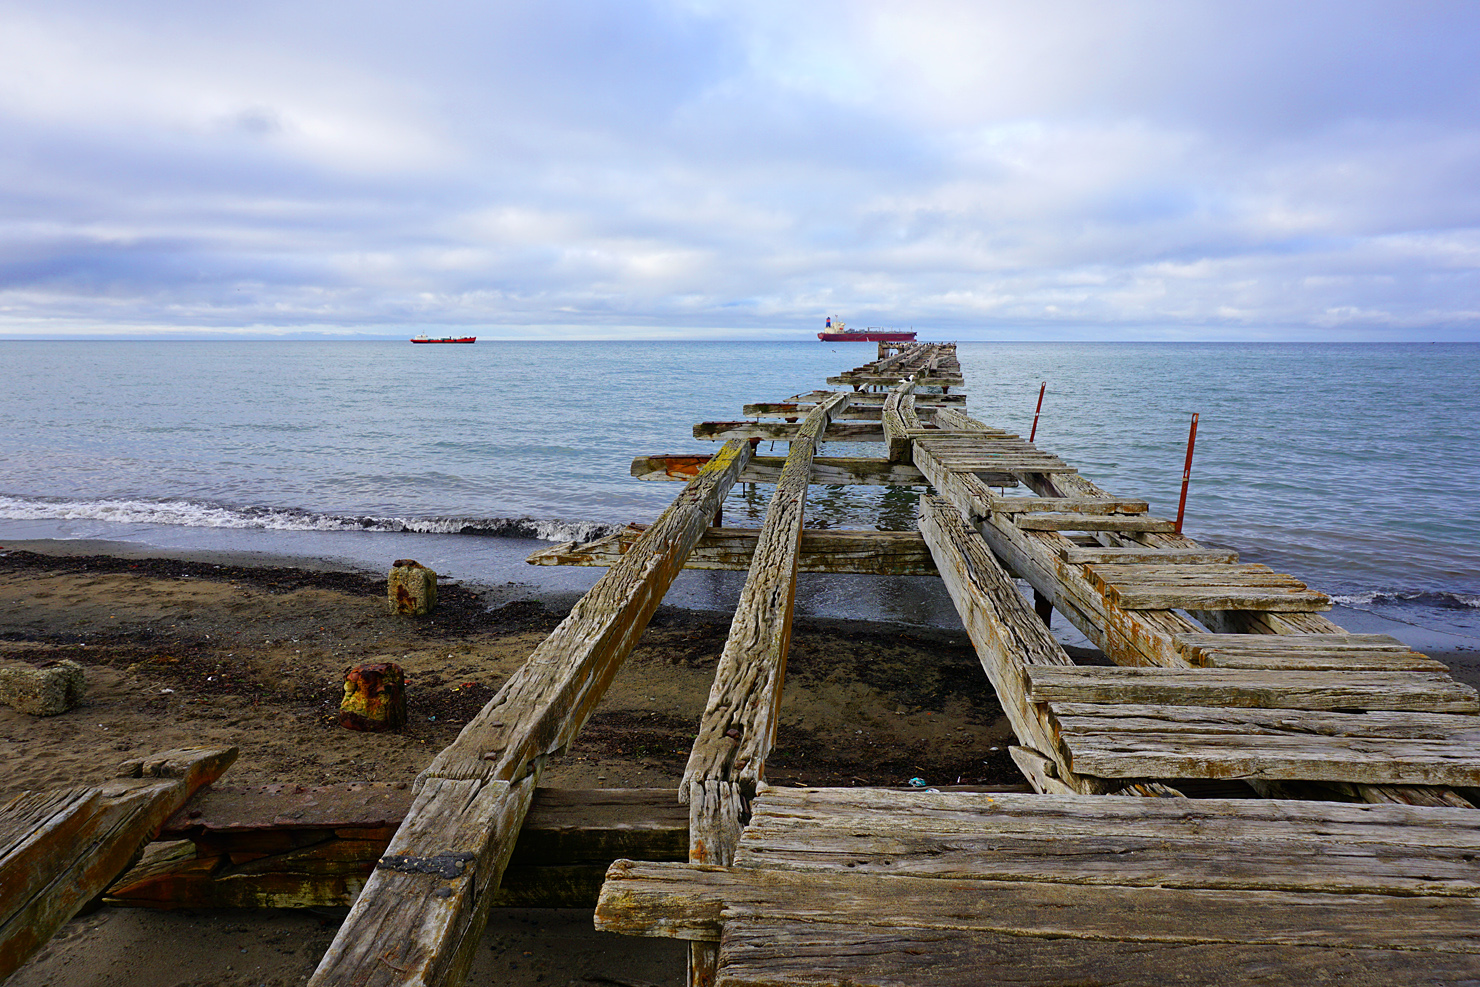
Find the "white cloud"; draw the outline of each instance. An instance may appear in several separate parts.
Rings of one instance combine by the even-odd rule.
[[[378,5],[128,6],[61,0],[46,11],[0,6],[0,240],[0,334],[91,324],[164,327],[490,325],[801,328],[822,314],[1012,336],[1026,327],[1219,334],[1459,331],[1480,338],[1473,300],[1480,285],[1480,73],[1465,53],[1480,16],[1463,6],[1212,4],[710,4]]]

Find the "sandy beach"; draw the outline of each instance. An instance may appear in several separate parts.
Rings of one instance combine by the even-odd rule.
[[[128,757],[189,744],[238,745],[242,754],[221,785],[411,780],[490,697],[564,614],[544,600],[515,600],[489,610],[477,591],[444,583],[435,615],[419,620],[393,617],[385,606],[383,577],[311,565],[264,565],[260,558],[195,553],[187,558],[130,557],[110,546],[58,542],[6,546],[0,557],[0,659],[36,661],[67,657],[85,666],[88,688],[86,702],[66,714],[40,719],[0,705],[0,755],[7,764],[0,795],[100,781]],[[918,776],[931,784],[996,784],[1022,781],[1005,752],[1012,735],[964,634],[830,621],[798,621],[794,631],[780,734],[769,766],[772,784],[899,786]],[[10,982],[15,985],[273,985],[303,983],[335,932],[339,912],[149,911],[106,907],[74,920]],[[568,755],[551,761],[541,782],[554,788],[676,788],[728,627],[725,615],[663,608]],[[594,932],[588,911],[498,911],[469,982],[496,975],[503,984],[681,984],[685,950],[674,941],[627,939]],[[408,727],[396,734],[356,733],[335,722],[345,668],[384,659],[400,663],[408,678]],[[140,948],[163,941],[169,950]]]

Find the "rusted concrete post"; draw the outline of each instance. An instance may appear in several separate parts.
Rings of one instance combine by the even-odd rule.
[[[63,659],[36,666],[28,663],[14,662],[0,665],[0,700],[22,712],[40,716],[57,715],[75,707],[84,697],[86,684],[82,666],[70,660]]]
[[[392,662],[360,664],[347,669],[339,716],[340,725],[349,729],[376,732],[397,730],[406,724],[406,710],[404,676],[402,668]]]
[[[413,560],[405,559],[395,561],[388,578],[388,602],[392,613],[419,616],[428,614],[435,608],[437,595],[437,577],[434,571]]]

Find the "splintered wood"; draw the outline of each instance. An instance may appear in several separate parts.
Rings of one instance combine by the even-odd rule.
[[[118,779],[100,786],[65,791],[21,794],[0,808],[0,982],[7,978],[66,922],[106,888],[162,826],[197,790],[219,777],[236,760],[237,749],[192,748],[170,751],[124,764]]]
[[[1472,861],[1480,850],[1480,816],[1470,810],[1249,800],[1198,800],[765,788],[756,800],[733,865],[723,867],[617,861],[610,870],[595,917],[599,929],[717,944],[721,984],[950,984],[992,982],[1039,985],[1137,983],[1302,985],[1325,981],[1374,985],[1467,982],[1480,975],[1480,941],[1472,932],[1480,913],[1480,887]]]

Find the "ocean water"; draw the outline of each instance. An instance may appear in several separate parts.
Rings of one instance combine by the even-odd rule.
[[[521,559],[546,542],[598,535],[612,526],[655,518],[678,485],[636,481],[628,473],[634,455],[712,451],[690,435],[693,422],[741,419],[741,405],[826,386],[825,377],[874,358],[873,344],[701,342],[500,342],[426,347],[397,342],[6,342],[0,343],[0,542],[34,538],[108,539],[164,548],[212,548],[331,558],[379,568],[395,557],[415,557],[454,577],[516,591],[583,591],[600,571],[528,567]],[[1185,531],[1204,543],[1231,547],[1339,597],[1346,617],[1432,632],[1459,646],[1480,646],[1480,460],[1473,428],[1480,417],[1480,345],[1018,344],[962,343],[958,351],[973,416],[1028,434],[1041,381],[1048,385],[1036,440],[1111,492],[1148,499],[1157,514],[1175,516],[1190,414],[1200,415]],[[806,577],[798,598],[803,613],[950,625],[956,620],[935,580]],[[808,521],[836,527],[910,527],[915,496],[881,488],[817,487],[809,495]],[[741,585],[734,573],[685,573],[670,598],[681,604],[723,608]],[[737,487],[725,509],[729,523],[760,524],[767,487]],[[876,455],[878,447],[829,444],[824,455]]]

